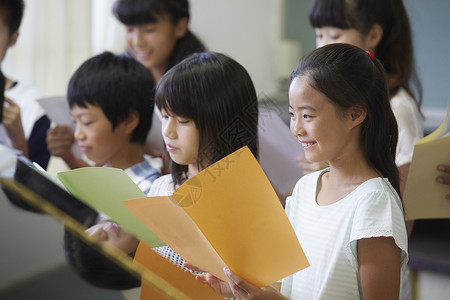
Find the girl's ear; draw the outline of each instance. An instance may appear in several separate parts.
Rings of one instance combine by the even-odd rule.
[[[127,134],[131,134],[135,129],[138,125],[140,120],[138,112],[134,110],[130,114],[123,122],[125,130],[125,131]]]
[[[11,47],[15,45],[17,41],[19,34],[19,32],[17,31],[13,33],[12,33],[9,39],[8,47]]]
[[[365,119],[367,115],[367,110],[360,106],[354,106],[350,109],[351,117],[351,121],[352,127],[355,127],[361,124]]]
[[[187,33],[189,20],[187,17],[182,17],[178,22],[175,27],[175,34],[177,38],[182,38]]]
[[[374,53],[375,51],[375,49],[381,40],[383,36],[383,32],[384,34],[382,27],[378,24],[373,24],[367,36],[366,37],[366,43],[368,46],[370,51]]]

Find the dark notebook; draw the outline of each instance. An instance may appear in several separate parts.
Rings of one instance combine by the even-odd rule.
[[[18,158],[14,178],[18,182],[23,185],[48,202],[85,226],[90,226],[96,221],[98,214],[95,210],[85,204],[42,174],[30,164],[19,159]],[[34,207],[26,201],[16,194],[3,187],[5,193],[13,204],[23,209],[30,211],[39,213],[41,212],[38,207]]]

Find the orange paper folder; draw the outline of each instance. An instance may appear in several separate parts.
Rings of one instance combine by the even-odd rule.
[[[253,284],[260,287],[266,286],[309,266],[295,233],[273,188],[260,166],[248,147],[243,147],[205,169],[179,187],[172,196],[151,197],[122,201],[122,203],[160,238],[185,260],[223,280],[227,280],[222,270],[226,265],[236,274]]]

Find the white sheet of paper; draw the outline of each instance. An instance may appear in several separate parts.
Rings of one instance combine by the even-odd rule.
[[[38,102],[44,110],[51,121],[58,125],[65,125],[73,127],[73,124],[69,106],[65,96],[55,96],[51,97],[46,97],[37,99]]]
[[[74,126],[68,102],[65,95],[58,96],[46,97],[37,99],[38,102],[44,110],[46,114],[51,121],[57,125],[70,126],[74,131]],[[72,151],[76,157],[82,157],[82,153],[83,154],[77,144],[75,143],[72,148]]]
[[[289,127],[281,119],[276,112],[269,110],[260,110],[258,121],[259,147],[260,157],[259,161],[261,166],[269,179],[276,189],[284,195],[289,194],[298,180],[302,175],[303,171],[295,161],[295,157],[303,154],[304,152],[300,144],[291,133]]]

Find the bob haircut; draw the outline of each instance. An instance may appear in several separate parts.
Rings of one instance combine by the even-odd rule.
[[[368,163],[388,179],[400,196],[398,170],[395,164],[395,157],[398,135],[398,130],[396,120],[389,103],[386,81],[382,64],[374,56],[373,61],[366,52],[355,46],[347,44],[330,44],[312,51],[301,59],[292,74],[291,79],[299,77],[305,77],[313,88],[328,97],[338,112],[344,112],[355,105],[367,110],[367,115],[362,124],[360,140]]]
[[[127,26],[136,26],[158,22],[158,16],[166,15],[170,18],[173,25],[176,25],[183,18],[190,19],[189,4],[188,0],[117,0],[113,7],[113,13],[118,20],[123,24]],[[205,47],[199,39],[189,30],[182,38],[178,39],[173,52],[169,60],[168,69],[172,67],[177,63],[191,54],[197,52],[205,51]]]
[[[386,72],[388,87],[388,92],[390,99],[398,92],[400,88],[404,88],[415,100],[420,112],[420,107],[422,100],[422,86],[415,69],[412,36],[409,19],[405,8],[401,0],[315,0],[312,6],[309,15],[310,24],[315,28],[319,28],[329,26],[344,29],[356,29],[364,35],[368,34],[373,25],[377,24],[381,26],[383,30],[383,36],[374,51],[377,58],[381,61]]]
[[[139,123],[133,132],[131,136],[130,142],[135,142],[144,143],[151,126],[154,104],[154,86],[152,78],[149,71],[142,65],[133,59],[123,56],[117,56],[109,52],[105,52],[87,60],[74,73],[69,82],[67,96],[70,108],[76,105],[82,107],[86,107],[88,103],[92,105],[100,107],[105,115],[112,124],[113,131],[118,124],[126,119],[132,112],[136,111],[139,116]]]
[[[255,89],[252,81],[247,71],[236,61],[222,54],[205,52],[194,54],[167,71],[157,84],[155,98],[157,107],[164,110],[169,114],[193,120],[199,133],[198,167],[202,169],[244,146],[247,145],[257,159],[258,155],[258,103]],[[174,184],[181,184],[186,175],[187,166],[179,165],[172,161],[171,170]]]

